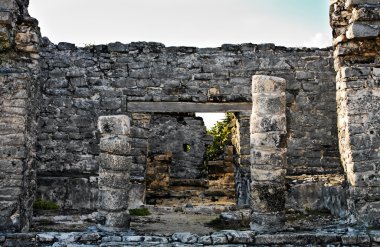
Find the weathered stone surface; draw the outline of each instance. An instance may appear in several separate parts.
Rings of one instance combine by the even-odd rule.
[[[285,193],[286,157],[286,147],[283,143],[282,139],[286,132],[286,121],[278,122],[276,128],[283,131],[276,131],[268,130],[263,133],[262,126],[258,122],[252,121],[250,129],[251,163],[251,206],[252,213],[251,218],[251,229],[259,231],[274,231],[281,229],[284,220],[285,198]],[[251,120],[257,116],[265,116],[266,112],[270,112],[278,119],[285,118],[285,96],[286,80],[281,78],[264,76],[253,76],[252,96],[253,100]]]
[[[190,233],[191,232],[183,232],[181,233],[176,233],[172,235],[172,240],[181,242],[182,243],[187,244],[191,244],[196,243],[199,237],[198,235]]]
[[[112,211],[117,211],[124,210],[128,208],[128,191],[126,191],[122,189],[119,190],[111,189],[104,190],[100,189],[99,194],[99,208],[102,209]]]
[[[131,151],[131,143],[130,145],[131,139],[130,137],[119,135],[108,135],[104,137],[103,137],[100,143],[100,150],[103,152],[111,154],[120,155],[129,155]]]
[[[378,91],[373,80],[377,73],[378,62],[375,58],[379,46],[377,40],[379,35],[378,12],[380,1],[364,0],[341,0],[332,3],[331,22],[335,40],[335,68],[338,74],[337,79],[337,102],[339,147],[341,155],[341,160],[347,174],[347,180],[349,187],[348,205],[349,219],[352,223],[379,226],[380,224],[376,219],[380,218],[380,212],[376,208],[380,198],[374,191],[379,190],[379,172],[374,168],[378,160],[377,150],[380,144],[375,136],[379,124],[378,113],[380,109],[378,102]],[[351,241],[349,237],[345,237],[344,243]]]
[[[346,35],[347,38],[349,39],[362,38],[377,37],[380,33],[380,26],[375,24],[371,25],[370,24],[358,23],[353,23],[348,29]]]
[[[130,131],[130,119],[129,117],[124,115],[119,115],[121,116],[103,116],[99,117],[98,124],[98,128],[100,132],[100,133],[104,134],[125,135],[129,135]]]
[[[55,241],[56,239],[54,235],[55,234],[42,233],[41,234],[37,234],[36,237],[37,237],[37,241],[41,242],[42,243],[50,243]]]
[[[99,156],[99,161],[102,165],[103,170],[104,169],[116,171],[130,171],[132,166],[133,160],[133,158],[129,156],[113,155],[114,154],[102,153]]]
[[[104,214],[105,218],[104,225],[106,226],[110,226],[114,228],[127,229],[130,227],[130,218],[129,213],[125,211],[121,212],[108,212],[110,211],[104,212],[100,211],[101,214]]]

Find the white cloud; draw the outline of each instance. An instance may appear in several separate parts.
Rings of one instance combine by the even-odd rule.
[[[316,33],[310,40],[310,41],[304,43],[304,46],[307,47],[317,47],[322,48],[327,47],[332,45],[332,40],[331,35],[327,35],[329,34],[318,32],[320,33]]]

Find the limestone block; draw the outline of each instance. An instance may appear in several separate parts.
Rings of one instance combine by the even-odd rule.
[[[364,187],[368,186],[375,187],[380,187],[380,171],[369,171],[365,172],[357,172],[353,173],[349,172],[347,174],[347,179],[352,186]]]
[[[108,46],[108,50],[111,52],[121,52],[119,53],[126,52],[128,49],[128,45],[120,43],[121,42],[116,42],[112,43],[109,43]]]
[[[134,208],[138,208],[143,205],[144,205],[145,198],[145,194],[146,188],[145,184],[138,184],[134,183],[130,185],[129,194],[128,208],[130,209]]]
[[[373,68],[373,75],[377,77],[380,77],[380,68]]]
[[[275,169],[271,166],[256,166],[251,169],[251,176],[253,181],[275,181],[277,182],[284,181],[284,178],[286,174],[286,169],[283,169],[279,168]]]
[[[128,212],[126,211],[124,212],[101,212],[99,213],[104,214],[105,218],[105,220],[104,225],[107,226],[113,227],[126,229],[130,227],[130,216]]]
[[[2,135],[0,138],[0,146],[20,146],[25,144],[25,136],[22,132],[21,134],[16,134]]]
[[[64,42],[59,42],[57,48],[60,50],[75,50],[76,48],[75,44]]]
[[[39,38],[37,34],[33,32],[18,32],[20,33],[16,33],[15,40],[17,44],[22,44],[27,45],[31,43],[37,43],[39,42]]]
[[[265,116],[269,113],[273,115],[275,115],[283,113],[285,109],[286,103],[286,96],[284,91],[283,93],[277,94],[261,94],[253,95],[252,106],[252,114],[254,115]]]
[[[12,16],[11,12],[5,11],[0,11],[0,24],[6,25],[10,25],[11,24],[13,20],[13,16]]]
[[[103,137],[102,136],[100,143],[100,150],[107,153],[111,154],[120,155],[126,155],[130,154],[131,148],[131,143],[130,145],[131,140],[130,138],[126,136],[116,135],[107,135]]]
[[[228,243],[228,240],[227,235],[222,232],[215,232],[211,234],[211,237],[213,245],[223,245]]]
[[[127,189],[131,186],[129,185],[130,177],[129,173],[114,172],[102,169],[99,172],[99,181],[98,181],[100,189],[112,188],[117,189]]]
[[[252,165],[270,165],[274,168],[279,167],[284,167],[286,164],[286,151],[285,149],[281,149],[263,148],[256,147],[252,149],[251,150],[251,155],[250,160]]]
[[[286,132],[286,118],[285,116],[273,115],[269,114],[266,116],[257,116],[253,114],[252,114],[251,118],[251,122],[250,129],[251,133],[260,133],[274,131],[278,131],[284,133]]]
[[[341,77],[345,79],[345,78],[354,77],[365,77],[371,74],[371,68],[369,67],[342,67],[340,71],[341,71]]]
[[[130,119],[128,116],[124,115],[119,115],[115,116],[103,116],[99,117],[98,122],[98,128],[100,132],[100,133],[104,134],[125,135],[129,135],[130,133]]]
[[[18,174],[22,174],[23,168],[23,164],[22,160],[14,159],[7,159],[5,160],[0,160],[0,168],[2,172],[9,173]]]
[[[115,155],[104,153],[100,153],[99,158],[100,166],[104,169],[106,169],[116,171],[130,171],[131,168],[133,164],[133,158],[129,156],[125,156]]]
[[[344,7],[349,8],[355,5],[373,4],[380,4],[380,1],[378,0],[347,0]]]
[[[349,26],[347,32],[346,31],[346,36],[348,39],[363,38],[377,37],[379,35],[380,31],[380,26],[376,24],[369,24],[359,23],[355,22]]]
[[[7,28],[3,27],[0,26],[0,51],[8,49],[11,47],[11,37],[9,32]]]
[[[66,77],[70,78],[83,77],[85,74],[85,70],[81,69],[72,69],[66,73]]]
[[[17,159],[22,159],[26,157],[26,151],[25,147],[20,146],[16,147],[8,146],[0,146],[0,158],[6,158],[11,157]]]
[[[192,244],[196,243],[199,237],[198,235],[190,233],[191,232],[177,232],[179,233],[174,233],[172,236],[172,240],[174,241],[178,241],[185,244]]]
[[[15,10],[17,8],[16,1],[14,0],[4,0],[0,1],[0,9],[3,10]]]
[[[255,133],[251,134],[251,146],[252,148],[257,147],[264,147],[281,148],[284,146],[284,142],[281,141],[285,138],[284,133],[280,132],[267,132],[265,133]]]
[[[261,181],[257,182],[252,182],[251,189],[251,206],[254,210],[254,212],[261,213],[280,212],[285,209],[285,192],[286,194],[285,186],[279,180],[278,184],[272,182],[270,183],[265,183]]]
[[[251,222],[250,226],[251,230],[259,232],[276,232],[279,230],[281,230],[281,226],[283,226],[285,219],[284,215],[279,213],[263,213],[253,212],[251,215]],[[255,243],[262,244],[264,243],[262,242],[258,240],[257,239]],[[273,243],[273,240],[268,242]]]
[[[314,72],[304,71],[297,71],[296,74],[296,79],[301,80],[306,80],[313,79],[315,78],[315,74]]]
[[[115,211],[126,210],[128,207],[128,202],[129,194],[128,190],[118,190],[110,189],[104,190],[100,189],[99,194],[99,208],[104,210],[111,211]]]
[[[252,77],[253,84],[252,82],[252,93],[271,93],[278,92],[280,93],[285,92],[286,84],[286,80],[282,78],[270,76],[258,75],[256,75]]]

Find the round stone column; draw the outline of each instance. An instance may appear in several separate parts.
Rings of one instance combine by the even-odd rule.
[[[131,146],[131,140],[129,136],[130,132],[130,120],[128,116],[122,115],[115,116],[107,116],[99,117],[98,122],[98,129],[101,135],[100,144],[100,154],[99,183],[99,214],[104,217],[103,225],[107,227],[120,228],[124,229],[129,228],[130,222],[130,217],[128,211],[128,207],[130,184],[130,169],[132,162],[132,157],[130,156]]]
[[[251,176],[252,180],[251,187],[251,229],[262,232],[269,231],[276,231],[282,229],[284,221],[285,195],[286,153],[286,114],[285,116],[286,98],[285,93],[286,81],[281,78],[269,76],[255,75],[252,81],[252,98],[253,102],[250,129],[251,161]]]

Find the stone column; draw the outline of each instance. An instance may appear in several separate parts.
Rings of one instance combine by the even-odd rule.
[[[380,2],[376,0],[331,0],[330,11],[330,18],[334,39],[333,43],[334,47],[335,68],[337,72],[337,101],[339,146],[342,164],[345,170],[349,187],[348,209],[350,214],[348,218],[350,223],[371,226],[380,226],[380,105],[380,62],[379,58],[380,50],[380,16],[379,12]]]
[[[99,211],[100,215],[105,217],[104,225],[107,227],[124,228],[129,228],[130,220],[128,210],[128,206],[130,183],[130,169],[132,165],[131,147],[130,128],[130,117],[123,115],[116,116],[107,116],[99,117],[98,124],[98,129],[101,135],[100,144],[100,149],[99,192]]]
[[[285,114],[286,100],[285,92],[286,82],[284,79],[270,76],[253,76],[252,89],[252,96],[253,104],[252,108],[250,137],[251,147],[251,176],[252,180],[251,187],[251,229],[258,231],[273,231],[280,230],[283,226],[284,220],[285,198],[286,150],[286,118]]]
[[[32,213],[36,183],[35,168],[37,117],[39,113],[39,92],[40,88],[38,79],[39,73],[39,47],[40,35],[37,21],[28,15],[27,8],[29,1],[25,0],[0,0],[0,53],[1,57],[0,72],[0,230],[25,232],[29,229]]]
[[[232,137],[232,142],[236,150],[238,156],[236,161],[235,174],[236,201],[237,208],[244,208],[249,207],[250,187],[251,176],[250,171],[250,132],[250,125],[251,111],[243,111],[241,112],[235,113],[235,126],[233,130]]]

